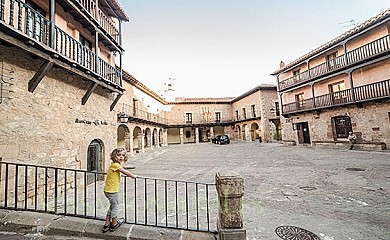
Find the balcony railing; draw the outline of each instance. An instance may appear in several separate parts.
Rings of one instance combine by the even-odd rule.
[[[161,124],[165,125],[169,123],[167,119],[155,114],[150,113],[146,111],[136,108],[133,107],[129,105],[122,103],[123,104],[118,104],[116,108],[116,111],[118,114],[119,121],[122,121],[119,119],[127,119],[125,118],[129,119],[124,121],[126,122],[132,119],[140,122],[144,122],[144,121]]]
[[[4,23],[15,30],[15,31],[24,35],[39,43],[54,49],[59,54],[63,57],[96,74],[108,82],[115,84],[113,85],[121,86],[121,72],[117,70],[115,66],[111,65],[100,58],[96,58],[96,54],[83,45],[78,41],[57,26],[55,26],[54,35],[54,43],[51,47],[50,40],[50,28],[51,22],[42,15],[20,0],[11,0],[7,1],[1,1],[0,8],[0,22]],[[90,1],[81,1],[85,3]]]
[[[96,14],[96,8],[97,8],[96,4],[94,0],[77,0],[84,9],[95,19],[106,32],[107,33],[118,43],[119,41],[119,31],[116,27],[114,22],[113,22],[111,18],[105,15],[104,12],[99,9],[98,10],[98,17]]]
[[[390,49],[390,36],[387,35],[364,45],[358,48],[341,55],[334,59],[325,62],[301,73],[281,81],[277,84],[279,85],[279,90],[283,90],[289,87],[291,87],[315,78],[326,75],[328,73],[336,71],[342,68],[350,66],[389,51]]]
[[[282,105],[283,114],[295,113],[318,109],[336,106],[365,101],[386,98],[390,98],[390,79],[366,85],[355,87],[355,88],[327,94],[308,99],[301,101]]]

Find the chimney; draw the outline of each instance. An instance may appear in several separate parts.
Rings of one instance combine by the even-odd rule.
[[[285,67],[285,64],[282,60],[280,63],[280,69]]]

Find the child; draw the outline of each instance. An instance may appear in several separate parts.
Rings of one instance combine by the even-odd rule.
[[[129,171],[125,169],[121,166],[121,162],[127,162],[128,156],[126,150],[122,148],[117,148],[112,151],[110,156],[112,161],[107,173],[105,185],[104,189],[104,193],[110,203],[110,206],[107,212],[106,217],[105,224],[102,231],[103,233],[109,231],[107,230],[113,231],[119,227],[125,220],[117,218],[119,201],[118,193],[120,184],[120,172],[134,179],[138,176],[133,174]]]

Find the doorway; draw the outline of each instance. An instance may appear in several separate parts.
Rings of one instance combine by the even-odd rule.
[[[92,141],[88,147],[87,156],[87,172],[88,170],[87,177],[87,184],[90,184],[96,181],[104,180],[103,179],[103,174],[95,174],[103,171],[102,146],[100,142],[100,141],[96,139]]]
[[[308,122],[302,122],[300,123],[296,123],[297,132],[298,134],[298,138],[299,144],[309,144],[311,143],[310,139],[310,135],[309,131]]]

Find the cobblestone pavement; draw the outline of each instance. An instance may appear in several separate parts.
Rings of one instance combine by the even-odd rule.
[[[247,231],[247,240],[275,240],[280,239],[275,233],[275,229],[279,226],[295,226],[303,228],[318,235],[322,240],[388,240],[390,235],[390,152],[353,151],[341,149],[329,149],[293,146],[287,147],[277,143],[270,144],[255,142],[233,142],[228,145],[217,145],[210,143],[172,145],[137,154],[128,164],[135,167],[132,171],[136,174],[146,177],[193,181],[210,183],[214,183],[215,173],[223,171],[234,171],[243,176],[245,184],[245,192],[243,209],[244,227]]]

